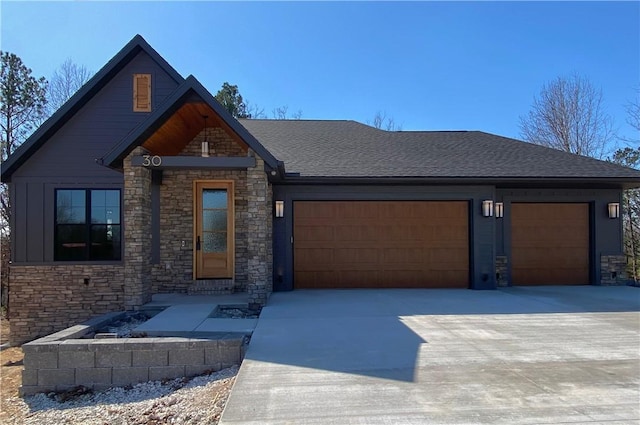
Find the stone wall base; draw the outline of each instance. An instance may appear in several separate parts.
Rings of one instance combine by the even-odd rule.
[[[124,306],[124,265],[53,265],[31,266],[12,265],[10,269],[11,277],[10,281],[9,302],[11,307],[10,316],[10,344],[15,346],[44,335],[50,334],[104,313],[123,310]]]
[[[616,285],[624,285],[628,284],[629,280],[626,269],[627,265],[626,255],[601,255],[601,272],[600,285],[605,285],[609,286]]]
[[[496,282],[498,287],[505,287],[509,286],[508,265],[508,256],[496,256],[495,262],[496,272]]]

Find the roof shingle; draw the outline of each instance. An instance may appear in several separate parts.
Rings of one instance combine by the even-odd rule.
[[[353,121],[289,120],[241,120],[242,124],[279,160],[284,161],[287,173],[296,173],[308,177],[386,177],[473,178],[602,178],[640,180],[640,171],[587,157],[572,154],[516,140],[478,131],[407,131],[393,132],[381,130]]]

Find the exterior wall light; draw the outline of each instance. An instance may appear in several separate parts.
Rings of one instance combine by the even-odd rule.
[[[276,200],[275,203],[275,216],[276,218],[280,218],[284,217],[284,201],[280,200]]]
[[[489,217],[493,216],[493,201],[491,200],[484,200],[482,203],[482,215],[485,217]]]
[[[504,214],[504,206],[502,202],[496,202],[495,205],[495,217],[498,218],[503,218]]]
[[[204,115],[203,114],[204,124],[204,139],[201,143],[201,156],[204,157],[209,157],[209,144],[207,138],[208,133],[207,124],[207,120],[208,116]]]
[[[620,214],[620,204],[618,203],[608,203],[608,217],[612,219],[614,219],[619,218]]]

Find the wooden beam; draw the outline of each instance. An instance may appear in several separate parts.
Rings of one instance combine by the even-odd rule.
[[[244,169],[256,167],[256,159],[253,157],[208,157],[186,156],[168,156],[144,155],[142,156],[134,156],[132,159],[132,166],[141,166],[150,168],[155,170],[172,169]]]

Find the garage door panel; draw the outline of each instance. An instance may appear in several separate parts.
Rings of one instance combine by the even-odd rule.
[[[443,202],[332,201],[328,202],[294,202],[294,279],[296,288],[341,287],[345,288],[406,287],[468,287],[469,269],[468,202]],[[316,204],[324,204],[315,218]],[[322,250],[333,250],[333,256],[328,255]],[[320,228],[316,231],[308,230],[316,225]],[[315,274],[304,273],[310,270],[317,270]],[[305,212],[301,218],[298,214],[299,210]]]
[[[338,248],[334,250],[335,254],[334,262],[337,264],[366,263],[376,263],[380,261],[379,254],[379,250],[372,248],[361,247],[363,248]]]
[[[322,264],[326,264],[333,263],[334,259],[334,250],[330,248],[323,249],[321,248],[309,248],[300,250],[300,251],[294,260],[296,270],[315,270],[322,269]]]
[[[512,271],[512,281],[514,285],[589,284],[589,206],[585,203],[513,203],[511,207]]]

